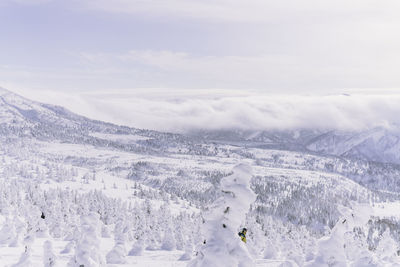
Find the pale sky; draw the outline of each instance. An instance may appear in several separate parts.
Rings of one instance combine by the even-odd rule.
[[[66,106],[76,112],[95,116],[97,111],[86,113],[80,102],[72,102],[58,96],[63,95],[79,98],[90,96],[91,103],[106,93],[109,101],[112,93],[134,96],[141,95],[146,91],[157,92],[178,103],[181,96],[192,101],[206,92],[210,101],[215,100],[213,95],[218,92],[218,99],[241,95],[279,94],[294,95],[327,95],[354,90],[373,90],[374,94],[389,87],[395,95],[400,85],[400,1],[396,0],[304,0],[145,0],[0,0],[0,86],[23,94],[34,99]],[[157,101],[142,107],[153,115]],[[110,101],[111,110],[118,109],[118,103]],[[187,98],[195,92],[196,97]],[[147,93],[144,99],[150,99]]]
[[[146,0],[0,0],[0,85],[4,87],[16,87],[58,90],[77,90],[153,88],[252,89],[267,91],[284,91],[324,90],[348,88],[400,88],[400,0],[338,0],[334,1],[314,0],[247,0]]]

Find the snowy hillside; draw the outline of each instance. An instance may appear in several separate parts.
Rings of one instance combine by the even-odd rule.
[[[203,132],[197,132],[190,134],[193,136],[201,136],[214,141],[219,142],[244,145],[253,147],[292,150],[308,152],[316,152],[320,154],[339,156],[356,159],[360,159],[379,162],[395,163],[399,165],[400,161],[399,150],[400,152],[400,129],[399,125],[393,124],[386,127],[377,127],[363,131],[347,132],[335,130],[311,130],[307,129],[280,131],[225,131]]]
[[[252,169],[246,189],[255,193],[255,199],[246,215],[234,224],[233,234],[245,226],[248,230],[246,244],[236,240],[257,266],[344,266],[327,262],[341,255],[340,262],[355,266],[394,266],[400,262],[397,256],[400,242],[400,217],[393,212],[400,207],[400,171],[397,138],[399,132],[382,128],[358,133],[348,133],[312,131],[243,133],[239,131],[182,135],[131,128],[93,120],[74,114],[60,107],[30,101],[4,89],[0,90],[0,266],[129,266],[185,266],[198,260],[200,252],[209,251],[208,245],[202,247],[205,239],[211,240],[208,232],[204,232],[204,222],[208,210],[221,201],[235,165],[243,163]],[[329,256],[327,250],[337,252]]]
[[[314,139],[307,147],[309,150],[335,155],[358,158],[380,162],[385,162],[400,163],[400,157],[399,153],[400,149],[400,129],[398,125],[393,125],[388,128],[380,127],[362,132],[354,133],[350,133],[332,132]]]

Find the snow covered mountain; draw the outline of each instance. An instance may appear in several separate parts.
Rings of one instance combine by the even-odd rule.
[[[240,144],[254,147],[282,149],[309,152],[317,152],[318,154],[331,155],[380,162],[395,163],[400,164],[400,127],[396,124],[389,127],[378,127],[361,131],[346,132],[337,130],[310,130],[302,129],[298,130],[276,131],[237,131],[239,130],[227,131],[203,132],[192,133],[193,136],[200,136],[212,140],[220,142],[229,142],[232,144]]]
[[[227,144],[242,144],[246,146],[316,152],[320,154],[331,155],[381,162],[400,163],[400,128],[397,124],[390,127],[379,127],[358,132],[346,132],[333,130],[329,131],[315,130],[261,131],[244,131],[234,130],[230,131],[198,132],[190,134],[198,140],[218,141]],[[160,135],[169,141],[183,139],[190,140],[183,136],[175,134],[167,134],[154,131],[136,129],[88,119],[82,116],[77,115],[61,107],[31,101],[15,94],[5,89],[0,88],[0,130],[3,134],[12,131],[16,134],[33,135],[37,137],[44,135],[65,140],[72,137],[80,139],[85,136],[84,142],[88,142],[88,139],[99,137],[87,134],[91,132],[113,134],[138,135],[143,140],[147,138],[160,139]]]
[[[166,150],[170,147],[176,147],[187,142],[187,138],[181,135],[137,129],[89,119],[71,112],[62,107],[35,102],[13,93],[5,89],[0,89],[0,132],[2,136],[15,137],[28,137],[46,141],[57,140],[63,142],[90,144],[107,147],[115,147],[119,149],[130,150],[136,150],[149,153]],[[112,135],[117,135],[117,141]]]
[[[389,128],[379,127],[361,132],[351,133],[347,133],[336,131],[326,133],[315,138],[307,145],[307,148],[316,152],[347,157],[351,157],[374,161],[381,162],[385,162],[400,163],[400,128],[398,125],[394,125]]]
[[[0,88],[0,110],[1,118],[0,125],[4,128],[9,127],[21,129],[32,129],[36,126],[41,125],[52,125],[56,127],[62,127],[71,128],[80,126],[85,120],[84,118],[71,113],[60,107],[43,104],[26,99],[5,89]]]
[[[41,266],[43,257],[57,260],[60,266],[73,266],[88,259],[82,255],[91,255],[101,264],[112,266],[158,266],[163,265],[186,266],[188,260],[194,257],[204,239],[202,228],[202,212],[221,196],[221,181],[230,176],[235,165],[244,163],[253,168],[250,187],[257,196],[242,224],[249,229],[247,248],[258,266],[277,266],[281,264],[304,265],[320,252],[317,240],[323,236],[346,232],[349,238],[348,230],[338,226],[339,218],[349,215],[341,208],[373,203],[375,207],[368,217],[368,224],[352,223],[358,227],[357,240],[372,251],[378,251],[384,240],[400,243],[400,235],[396,227],[400,225],[400,218],[391,212],[398,208],[400,197],[400,166],[392,163],[398,161],[396,131],[381,128],[359,133],[326,132],[305,130],[282,132],[251,132],[231,131],[182,135],[131,128],[93,120],[77,115],[63,108],[31,101],[4,89],[0,90],[0,266],[31,266]],[[377,262],[383,254],[376,253]],[[360,248],[353,243],[351,249]],[[25,251],[25,246],[32,249]]]

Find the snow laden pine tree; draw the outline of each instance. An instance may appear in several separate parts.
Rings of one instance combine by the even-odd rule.
[[[361,247],[355,242],[354,237],[356,227],[363,227],[368,221],[372,212],[369,205],[363,205],[359,204],[352,209],[343,206],[339,206],[339,211],[342,216],[333,228],[330,235],[319,239],[317,245],[317,252],[313,260],[308,262],[303,266],[308,267],[348,267],[350,262],[354,262],[351,266],[357,267],[366,266],[377,266],[370,252],[366,249]],[[362,243],[366,243],[365,239]]]
[[[115,238],[115,245],[111,251],[106,255],[106,260],[108,264],[125,264],[126,262],[126,249],[125,244],[127,235],[129,230],[125,222],[126,221],[120,220],[122,221],[117,222],[115,226],[114,234]]]
[[[244,242],[242,242],[238,234],[241,224],[245,219],[246,214],[249,210],[250,206],[255,200],[256,196],[250,188],[250,182],[252,175],[251,166],[244,164],[240,164],[234,167],[232,176],[224,177],[221,181],[221,188],[222,196],[214,202],[204,214],[205,223],[204,227],[205,243],[198,252],[197,257],[187,265],[191,267],[246,267],[255,266],[248,251]]]
[[[100,253],[100,241],[99,234],[100,236],[99,216],[97,213],[91,212],[87,215],[81,215],[81,234],[80,238],[77,242],[75,254],[71,259],[68,266],[71,267],[94,267],[105,266],[105,261]]]
[[[57,258],[53,251],[52,241],[48,240],[44,242],[43,249],[43,266],[46,267],[52,267],[56,266],[56,260]]]

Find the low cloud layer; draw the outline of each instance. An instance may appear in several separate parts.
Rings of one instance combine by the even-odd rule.
[[[46,93],[31,95],[38,100],[65,106],[73,111],[92,118],[134,127],[174,132],[185,132],[195,130],[241,129],[248,130],[293,129],[297,128],[355,130],[368,128],[376,126],[389,126],[394,123],[400,124],[400,105],[400,95],[391,90],[384,93],[371,92],[327,95],[269,95],[236,91],[218,90],[188,91],[154,90],[145,89],[132,93],[122,91],[111,93],[90,93],[65,95]],[[29,92],[20,92],[28,96]]]

